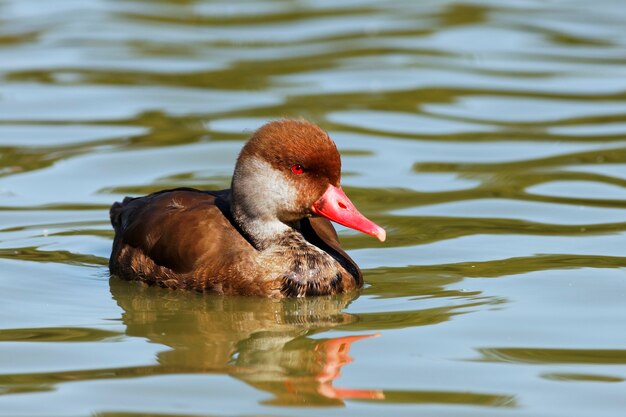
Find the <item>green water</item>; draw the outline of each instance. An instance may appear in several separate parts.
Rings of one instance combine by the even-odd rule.
[[[626,25],[624,0],[313,1],[75,0],[0,0],[0,417],[63,416],[517,416],[624,416],[626,407]],[[112,238],[107,211],[112,201],[169,187],[188,186],[215,189],[228,187],[236,155],[246,137],[264,121],[287,116],[309,118],[329,131],[343,155],[344,189],[363,213],[387,229],[387,243],[338,227],[343,244],[364,271],[366,287],[355,297],[276,301],[208,296],[150,288],[110,278],[106,266]]]

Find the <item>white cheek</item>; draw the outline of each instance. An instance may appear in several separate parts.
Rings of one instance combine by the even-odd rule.
[[[292,182],[285,178],[285,174],[275,169],[268,163],[262,160],[255,158],[250,158],[246,163],[246,173],[241,179],[247,195],[253,199],[257,204],[265,206],[264,209],[270,212],[276,213],[288,211],[293,211],[297,210],[298,193]]]

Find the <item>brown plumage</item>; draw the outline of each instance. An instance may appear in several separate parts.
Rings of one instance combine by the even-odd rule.
[[[244,147],[237,161],[231,189],[219,191],[203,191],[186,188],[162,191],[138,198],[127,198],[112,205],[110,213],[115,235],[109,266],[111,273],[126,279],[135,279],[165,287],[190,289],[225,294],[299,297],[347,292],[360,287],[363,283],[360,269],[340,247],[334,228],[324,216],[384,240],[384,231],[358,213],[339,187],[340,173],[340,159],[335,145],[325,132],[315,125],[304,121],[283,120],[269,123],[259,129]]]

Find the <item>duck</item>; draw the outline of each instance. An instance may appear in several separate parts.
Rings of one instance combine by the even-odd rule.
[[[268,122],[255,131],[242,149],[236,161],[230,189],[211,191],[188,188],[168,189],[140,197],[127,197],[111,206],[110,219],[115,233],[108,267],[112,276],[173,289],[182,289],[224,295],[282,298],[332,295],[356,291],[363,286],[363,276],[358,266],[342,248],[332,221],[385,241],[386,231],[360,213],[341,188],[341,159],[335,143],[326,132],[314,123],[297,119],[282,119]]]

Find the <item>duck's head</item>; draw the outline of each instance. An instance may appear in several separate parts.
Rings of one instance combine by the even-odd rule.
[[[238,211],[245,213],[245,217],[252,220],[271,223],[277,220],[288,225],[306,217],[321,216],[343,225],[376,237],[383,242],[386,236],[385,230],[362,215],[344,193],[340,186],[341,168],[341,160],[335,144],[323,130],[314,124],[301,120],[281,120],[267,123],[256,131],[242,150],[237,161],[232,183],[232,193],[233,205]]]

